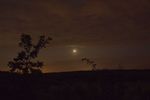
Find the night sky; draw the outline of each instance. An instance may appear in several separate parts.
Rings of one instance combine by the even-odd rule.
[[[8,70],[7,62],[13,59],[17,54],[20,49],[18,45],[21,33],[28,33],[35,39],[34,43],[40,34],[52,37],[53,39],[46,49],[42,49],[39,56],[39,60],[45,61],[45,65],[42,70],[45,72],[75,71],[82,70],[90,70],[91,68],[86,64],[81,62],[81,58],[85,57],[89,58],[97,63],[97,67],[100,69],[119,69],[117,68],[126,69],[150,69],[150,0],[0,0],[0,70]],[[78,50],[76,54],[71,51],[74,49]],[[120,64],[122,66],[117,66]]]

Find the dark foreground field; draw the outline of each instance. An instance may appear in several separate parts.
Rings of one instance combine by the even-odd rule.
[[[131,70],[129,71],[124,71],[114,70],[112,71],[108,70],[104,70],[106,71],[86,72],[75,72],[61,73],[57,73],[38,75],[26,75],[22,76],[20,75],[12,74],[1,72],[0,75],[0,100],[150,100],[150,71],[146,70],[136,71]]]

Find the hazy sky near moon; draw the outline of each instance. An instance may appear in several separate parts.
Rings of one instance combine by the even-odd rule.
[[[39,35],[44,34],[53,38],[48,48],[42,50],[39,59],[44,61],[45,63],[44,71],[65,71],[82,70],[86,70],[91,69],[87,65],[82,63],[81,60],[82,57],[88,57],[93,60],[98,64],[98,68],[103,69],[111,69],[118,68],[117,64],[121,64],[124,69],[132,68],[150,68],[150,61],[149,63],[150,55],[150,9],[150,0],[122,0],[124,1],[116,0],[0,0],[0,66],[2,70],[7,68],[7,62],[13,58],[19,50],[18,45],[19,38],[21,33],[28,33],[32,35],[36,39]],[[76,49],[78,50],[77,54],[73,54],[71,50]]]

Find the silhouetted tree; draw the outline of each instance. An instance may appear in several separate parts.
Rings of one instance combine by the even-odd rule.
[[[8,65],[10,69],[10,72],[19,72],[24,74],[35,73],[41,73],[41,67],[43,66],[43,62],[37,61],[35,61],[35,58],[37,58],[40,50],[43,48],[46,48],[46,44],[49,44],[49,41],[53,39],[49,37],[45,37],[44,35],[40,36],[37,44],[36,45],[32,44],[32,39],[30,35],[26,34],[22,34],[21,36],[21,40],[19,44],[20,47],[23,48],[21,52],[19,52],[17,57],[12,60],[14,61],[10,61],[9,60]]]
[[[94,63],[96,62],[89,60],[91,59],[85,58],[80,59],[82,60],[82,62],[86,61],[86,63],[92,67],[92,71],[95,71],[96,69],[96,65],[98,65]]]

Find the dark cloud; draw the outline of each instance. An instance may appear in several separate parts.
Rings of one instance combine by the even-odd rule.
[[[33,35],[33,36],[37,36],[41,34],[46,34],[52,36],[54,39],[51,45],[57,48],[58,47],[63,46],[64,48],[73,45],[76,47],[80,47],[81,46],[86,47],[97,46],[97,48],[103,48],[107,46],[111,47],[117,45],[121,47],[124,46],[134,46],[139,49],[139,47],[144,46],[143,51],[149,49],[148,44],[150,41],[150,19],[149,21],[150,15],[150,0],[126,0],[122,1],[118,0],[65,0],[36,0],[0,0],[0,45],[1,49],[1,53],[4,53],[5,51],[9,52],[8,50],[12,48],[13,46],[17,45],[17,41],[19,40],[19,33],[29,33]],[[127,52],[132,52],[132,48]]]

